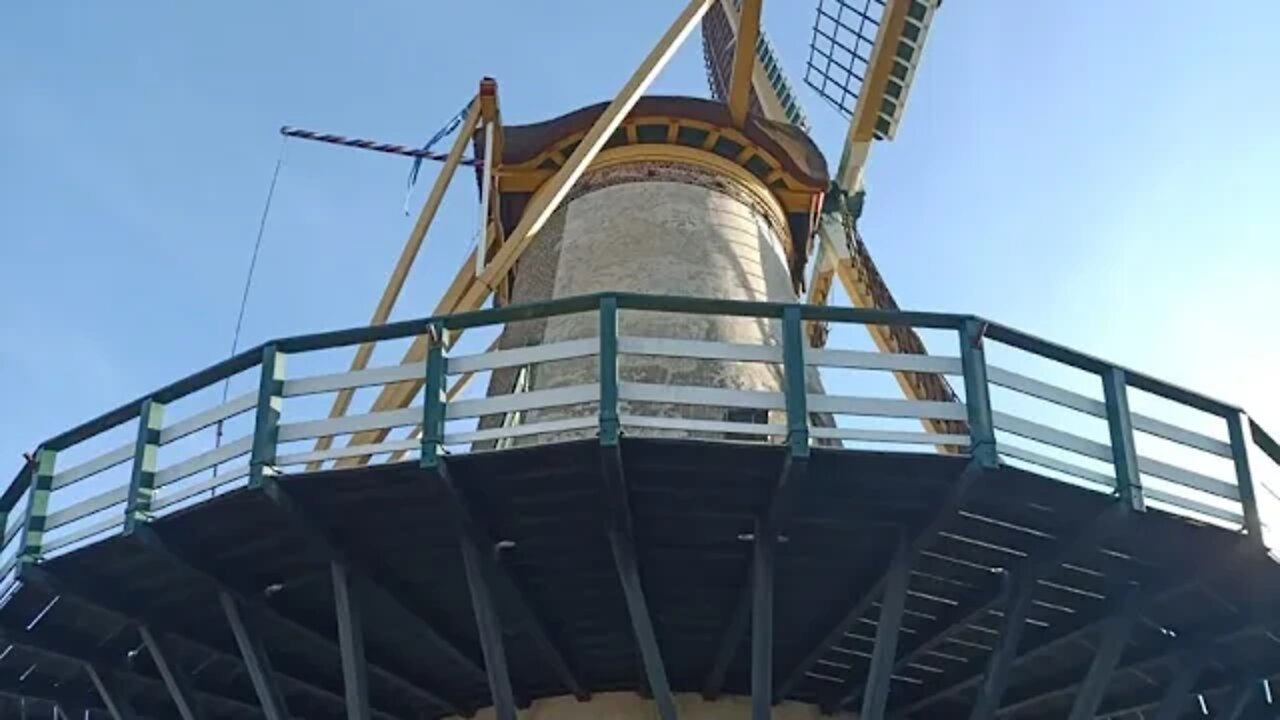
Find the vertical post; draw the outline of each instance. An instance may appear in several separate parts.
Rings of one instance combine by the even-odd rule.
[[[445,332],[443,320],[433,320],[427,327],[427,352],[425,372],[423,429],[421,441],[420,466],[425,469],[439,468],[440,452],[443,442],[445,419],[445,381],[446,373],[444,352]]]
[[[33,565],[39,563],[42,558],[43,542],[56,460],[56,452],[40,447],[34,454],[34,460],[29,470],[31,474],[29,495],[23,529],[23,538],[19,556],[19,573],[23,565]]]
[[[1259,545],[1263,544],[1260,516],[1248,456],[1249,445],[1245,435],[1242,414],[1236,411],[1231,411],[1226,416],[1230,443],[1240,497],[1243,509],[1245,529],[1247,534],[1253,542]]]
[[[777,529],[767,510],[764,516],[756,520],[753,556],[752,585],[751,689],[752,697],[752,720],[770,720],[773,695],[772,681],[773,675],[773,638],[774,575],[777,538]]]
[[[137,525],[148,521],[154,497],[155,474],[157,469],[160,433],[163,425],[164,406],[152,397],[142,402],[139,414],[139,423],[125,512],[124,531],[126,535],[132,534]]]
[[[859,716],[860,720],[883,720],[889,696],[892,675],[896,661],[897,644],[903,615],[910,576],[911,556],[905,533],[899,529],[895,554],[887,576],[876,630],[875,643]]]
[[[807,398],[804,357],[805,346],[800,305],[788,305],[783,312],[783,334],[784,394],[786,406],[787,435],[786,443],[791,458],[808,458],[810,453],[809,440]]]
[[[985,676],[978,690],[978,694],[969,716],[970,720],[991,720],[996,714],[1008,683],[1009,677],[1025,628],[1026,618],[1031,606],[1032,594],[1036,582],[1033,574],[1028,573],[1015,576],[1007,576],[1007,601],[1002,609],[1004,613],[997,642],[988,662]]]
[[[460,544],[489,685],[494,706],[496,720],[516,720],[516,709],[513,690],[508,670],[500,621],[495,608],[484,571],[484,562],[480,549],[468,532],[464,531],[460,535]]]
[[[618,389],[618,309],[616,296],[609,295],[601,299],[599,309],[599,375],[600,389],[599,412],[599,439],[602,446],[609,447],[618,445],[620,432]]]
[[[1145,505],[1137,459],[1135,440],[1127,396],[1127,384],[1124,370],[1112,367],[1102,373],[1103,389],[1117,484],[1116,489],[1118,497],[1129,507],[1136,511],[1144,511]]]
[[[371,720],[362,620],[357,591],[349,570],[344,564],[334,561],[331,565],[331,570],[346,707],[348,720]]]
[[[255,417],[254,432],[250,460],[249,488],[261,488],[265,479],[274,475],[278,436],[278,429],[283,407],[283,388],[285,368],[285,356],[274,343],[264,347],[260,365],[260,378]]]
[[[983,468],[992,469],[998,465],[998,456],[991,405],[983,339],[986,324],[977,318],[969,317],[963,321],[960,333],[960,351],[965,391],[966,409],[970,435],[970,454]]]

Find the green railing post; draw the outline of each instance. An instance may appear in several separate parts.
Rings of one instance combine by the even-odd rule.
[[[56,452],[41,447],[35,453],[30,470],[31,474],[29,496],[22,533],[22,544],[19,556],[20,566],[38,564],[42,559],[44,536],[53,481]]]
[[[283,406],[283,389],[285,370],[285,356],[274,343],[264,346],[260,367],[260,379],[250,460],[249,488],[261,488],[266,478],[274,476],[279,424]]]
[[[1145,511],[1145,503],[1138,464],[1134,433],[1127,395],[1127,382],[1124,370],[1113,366],[1101,374],[1116,481],[1116,495],[1133,510]]]
[[[807,389],[804,356],[805,340],[803,330],[801,306],[791,305],[784,308],[782,334],[784,388],[787,428],[786,443],[792,458],[807,458],[810,454],[807,400]]]
[[[438,468],[444,434],[446,409],[444,396],[446,372],[444,351],[445,329],[443,321],[437,320],[429,324],[427,331],[428,346],[425,369],[423,429],[421,439],[420,467],[431,470]]]
[[[1242,414],[1238,412],[1229,412],[1226,416],[1230,443],[1240,498],[1243,508],[1245,532],[1255,543],[1262,545],[1263,541],[1260,517],[1248,455],[1249,445],[1245,435]]]
[[[154,496],[155,476],[158,466],[159,437],[163,425],[164,405],[152,398],[142,401],[139,414],[139,424],[125,510],[124,533],[132,535],[138,524],[148,522]]]
[[[611,447],[619,444],[620,426],[618,388],[618,305],[616,296],[606,296],[601,298],[599,309],[599,376],[600,388],[599,411],[599,439],[601,445]]]
[[[982,467],[989,469],[997,467],[999,461],[994,426],[983,340],[985,324],[976,318],[965,318],[960,329],[960,351],[965,391],[966,410],[969,429],[971,457]]]

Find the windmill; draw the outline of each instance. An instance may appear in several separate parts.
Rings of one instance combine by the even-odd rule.
[[[1280,579],[1252,477],[1280,469],[1280,446],[1236,407],[969,314],[899,312],[858,231],[865,163],[875,142],[894,138],[938,0],[819,0],[806,82],[850,121],[834,179],[760,24],[762,0],[690,0],[614,98],[529,125],[503,125],[495,82],[486,77],[462,111],[422,148],[288,128],[283,135],[443,164],[368,326],[269,340],[41,442],[0,496],[0,717],[40,715],[210,718],[346,717],[350,720],[542,717],[712,720],[749,713],[754,720],[912,717],[1181,717],[1196,699],[1202,716],[1274,717],[1271,683],[1280,673],[1274,630]],[[460,166],[474,170],[479,200],[477,243],[429,318],[387,322],[451,179]],[[700,22],[713,99],[645,96],[646,89]],[[1093,395],[987,364],[983,337],[1094,376]],[[996,413],[989,400],[996,385],[1106,425],[1108,445],[1019,410]],[[827,392],[821,368],[894,371],[908,400]],[[1164,400],[1223,420],[1218,437],[1128,409],[1130,387]],[[865,324],[881,352],[828,348],[824,320]],[[882,324],[950,331],[960,357],[924,357],[920,337]],[[826,424],[833,417],[923,419],[925,433]],[[498,330],[496,345],[476,354],[454,344],[468,327]],[[402,361],[368,367],[376,342],[412,341]],[[996,431],[1054,448],[1052,456],[997,440]],[[857,308],[825,308],[837,278]],[[457,397],[477,374],[490,373],[485,397]],[[962,406],[936,372],[965,378]],[[356,348],[350,372],[331,372],[335,354]],[[229,398],[233,377],[256,378],[257,388]],[[431,150],[455,125],[460,130],[447,154]],[[883,449],[907,443],[940,449],[936,454]],[[1180,445],[1173,455],[1154,450],[1142,437]],[[873,451],[837,446],[847,440],[882,444]],[[1189,451],[1210,462],[1178,466]],[[378,394],[353,408],[355,390]]]
[[[873,142],[892,140],[897,131],[938,2],[934,0],[818,0],[805,82],[850,121],[835,178],[824,205],[806,298],[810,304],[828,304],[837,277],[853,305],[860,307],[897,310],[898,306],[857,228],[865,197],[863,177]],[[756,46],[749,99],[752,110],[774,120],[786,121],[808,129],[808,120],[768,38],[759,27],[760,1],[719,0],[703,19],[702,38],[709,85],[714,98],[728,102],[731,94],[732,62],[738,38],[745,37]],[[940,375],[901,372],[894,375],[904,394],[915,400],[954,401],[957,395]],[[918,334],[909,327],[866,326],[880,352],[925,354],[925,347]],[[926,429],[938,433],[964,432],[962,423],[945,420],[923,420]],[[825,345],[828,328],[816,322],[809,327],[810,342],[815,348]]]

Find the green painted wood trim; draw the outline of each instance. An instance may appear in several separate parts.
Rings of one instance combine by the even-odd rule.
[[[606,296],[601,298],[599,308],[599,375],[600,389],[599,412],[599,439],[602,446],[617,446],[620,436],[618,373],[618,305],[616,297]]]
[[[19,556],[20,565],[38,564],[42,558],[44,536],[56,460],[56,451],[40,447],[34,454],[34,461],[30,467],[31,479],[31,488],[22,533],[23,540]]]
[[[807,458],[810,454],[806,381],[804,359],[805,340],[801,308],[797,305],[785,307],[783,311],[783,356],[784,392],[787,420],[787,446],[792,458]]]
[[[989,388],[989,383],[983,341],[987,324],[976,318],[965,318],[960,330],[960,355],[962,364],[967,417],[970,437],[970,455],[985,469],[993,469],[999,464]]]
[[[283,407],[282,395],[285,373],[285,354],[279,350],[276,344],[269,344],[263,347],[260,366],[260,376],[250,463],[249,488],[261,489],[265,479],[274,475],[279,425]]]
[[[1226,415],[1230,443],[1240,497],[1243,508],[1245,532],[1258,546],[1263,544],[1260,516],[1248,455],[1248,443],[1244,430],[1242,413],[1234,412]]]
[[[153,398],[144,399],[139,412],[139,424],[125,510],[124,531],[126,535],[132,534],[137,525],[149,521],[155,490],[155,476],[158,466],[159,438],[163,425],[164,405]]]
[[[1127,395],[1127,380],[1125,370],[1113,367],[1102,373],[1102,379],[1114,469],[1116,474],[1116,495],[1133,510],[1144,511],[1145,503],[1137,459],[1136,446]]]
[[[446,373],[444,347],[446,326],[442,321],[437,320],[430,323],[427,330],[428,348],[425,366],[423,430],[421,437],[420,466],[425,469],[436,469],[440,462],[440,450],[443,444],[446,412],[445,385]]]

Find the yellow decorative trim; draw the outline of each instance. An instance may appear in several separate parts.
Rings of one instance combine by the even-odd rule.
[[[791,192],[821,192],[821,190],[804,184],[783,169],[781,161],[763,148],[755,144],[740,130],[694,119],[671,116],[644,116],[630,119],[619,128],[627,145],[638,145],[637,126],[663,124],[667,126],[666,143],[679,144],[677,139],[680,128],[700,129],[708,134],[702,146],[704,150],[710,151],[720,139],[724,138],[744,147],[737,159],[742,165],[755,157],[771,169],[765,182],[771,186],[780,180]],[[505,177],[522,177],[512,186],[513,190],[540,185],[545,179],[539,166],[549,158],[561,166],[568,154],[567,150],[582,140],[584,133],[576,133],[558,141],[529,161],[515,165],[498,167],[496,173]]]

